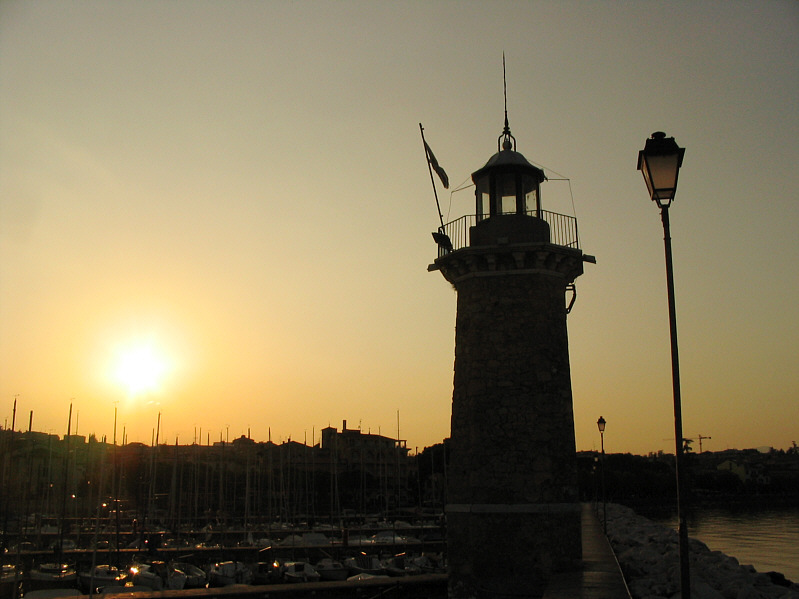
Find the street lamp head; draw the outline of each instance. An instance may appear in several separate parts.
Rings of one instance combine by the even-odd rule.
[[[605,419],[601,416],[600,417],[597,421],[597,423],[598,429],[600,433],[603,433],[605,429],[606,423]]]
[[[645,142],[645,148],[639,152],[637,169],[642,171],[651,198],[661,208],[668,207],[673,200],[676,192],[678,173],[682,163],[685,149],[678,147],[673,137],[667,138],[664,132],[656,132]]]

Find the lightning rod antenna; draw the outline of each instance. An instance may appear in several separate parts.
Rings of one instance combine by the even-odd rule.
[[[508,118],[507,103],[507,96],[506,73],[506,69],[505,54],[503,50],[503,83],[504,105],[505,125],[505,129],[509,130]]]
[[[511,132],[509,126],[507,106],[507,96],[506,69],[505,54],[503,50],[503,84],[504,106],[504,113],[505,117],[504,124],[504,128],[502,133],[498,139],[498,150],[506,150],[515,149],[516,141]]]

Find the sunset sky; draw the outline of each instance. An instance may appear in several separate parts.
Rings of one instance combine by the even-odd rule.
[[[256,440],[319,440],[319,430],[330,425],[395,436],[420,450],[449,436],[454,351],[455,293],[439,273],[426,271],[437,252],[430,234],[439,224],[418,123],[456,189],[495,152],[503,123],[502,53],[507,57],[508,114],[518,150],[551,178],[542,188],[543,209],[577,216],[582,250],[598,258],[577,281],[577,302],[568,318],[577,449],[599,448],[596,419],[606,418],[605,448],[610,452],[672,451],[674,437],[662,224],[635,163],[651,132],[663,130],[687,150],[671,216],[685,436],[706,436],[704,450],[790,445],[799,439],[799,5],[793,0],[734,1],[201,1],[1,1],[0,6],[0,424],[9,427],[17,398],[16,430],[27,430],[31,410],[34,429],[64,435],[73,404],[72,432],[111,437],[118,408],[117,438],[149,443],[161,412],[160,440],[185,443],[251,435]],[[453,193],[438,187],[445,221],[475,211],[472,187]]]

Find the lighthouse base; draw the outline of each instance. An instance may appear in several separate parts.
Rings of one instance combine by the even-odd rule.
[[[447,505],[447,555],[449,575],[448,595],[450,599],[463,599],[499,597],[538,597],[553,574],[576,568],[581,561],[581,506],[577,503],[549,504]]]

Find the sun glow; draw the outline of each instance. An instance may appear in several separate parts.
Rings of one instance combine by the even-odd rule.
[[[114,373],[117,381],[125,387],[131,397],[160,391],[165,379],[171,368],[170,361],[154,342],[146,341],[140,341],[124,347],[119,352]]]

